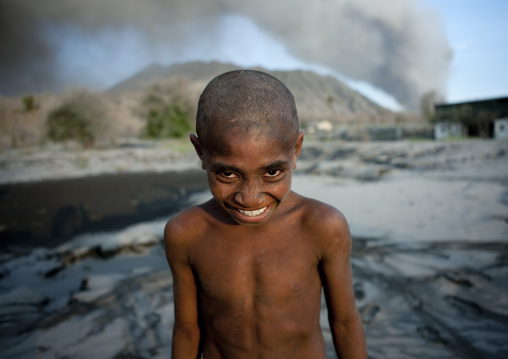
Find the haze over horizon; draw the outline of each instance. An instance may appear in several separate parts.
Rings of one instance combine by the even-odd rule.
[[[73,0],[39,0],[36,5],[27,0],[0,0],[0,38],[4,45],[0,51],[0,95],[14,95],[28,92],[61,91],[70,86],[87,86],[93,89],[105,89],[131,76],[153,63],[165,65],[190,61],[220,61],[246,67],[261,66],[269,70],[307,69],[337,77],[368,97],[388,108],[418,109],[422,95],[434,90],[440,98],[445,98],[453,57],[453,53],[446,27],[432,0],[390,0],[389,5],[372,0],[294,1],[262,2],[215,0],[189,3],[183,0],[153,0],[140,3],[134,0],[95,0],[84,2]]]

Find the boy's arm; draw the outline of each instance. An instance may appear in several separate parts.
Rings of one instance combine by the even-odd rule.
[[[175,322],[173,330],[172,349],[172,359],[196,359],[199,354],[200,331],[198,321],[197,294],[197,290],[192,269],[188,261],[188,243],[183,232],[184,227],[179,222],[176,218],[167,223],[164,233],[166,255],[173,275],[174,306]]]
[[[351,238],[347,221],[340,212],[335,212],[327,225],[323,227],[325,232],[323,253],[320,266],[328,312],[329,322],[335,348],[339,358],[367,358],[367,349],[361,319],[356,307],[352,279],[352,271],[350,262],[351,244]]]

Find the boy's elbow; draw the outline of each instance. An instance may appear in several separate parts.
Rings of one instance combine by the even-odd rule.
[[[198,345],[200,340],[200,331],[199,326],[195,323],[181,323],[176,322],[173,331],[173,340],[189,343],[187,344],[191,345]]]
[[[347,332],[354,331],[360,329],[363,333],[363,327],[360,315],[359,315],[358,311],[354,310],[347,316],[343,316],[339,317],[331,315],[329,317],[329,322],[332,330],[336,330],[340,332]]]
[[[175,324],[173,332],[172,349],[172,358],[176,359],[185,358],[191,358],[193,359],[198,357],[199,353],[200,334],[199,329],[196,325],[191,325],[183,323]]]
[[[360,314],[356,311],[346,317],[338,318],[330,317],[330,325],[334,342],[337,352],[339,358],[356,358],[367,359],[367,351],[364,332]]]
[[[196,323],[185,322],[181,322],[177,321],[174,326],[174,332],[185,337],[191,338],[195,338],[196,336],[199,340],[200,333],[200,330],[198,324]]]

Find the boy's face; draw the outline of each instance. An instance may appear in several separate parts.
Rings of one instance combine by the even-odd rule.
[[[202,166],[207,172],[211,192],[215,199],[228,214],[238,223],[244,225],[260,225],[264,223],[273,215],[289,193],[291,188],[292,171],[296,166],[296,159],[299,154],[303,140],[303,132],[300,132],[294,145],[289,148],[270,136],[254,135],[246,135],[222,136],[221,141],[225,150],[224,153],[211,153],[202,149],[196,136],[192,135],[191,139],[202,162]]]

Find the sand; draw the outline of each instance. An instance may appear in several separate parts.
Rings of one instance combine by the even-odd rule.
[[[123,174],[127,173],[181,171],[199,168],[199,160],[191,150],[191,145],[180,141],[155,143],[134,141],[126,143],[123,147],[119,147],[103,149],[88,149],[84,150],[77,147],[57,145],[42,148],[9,149],[0,153],[0,184],[30,182],[46,180],[77,178],[109,174]]]
[[[399,141],[382,143],[306,143],[293,182],[294,191],[322,200],[339,208],[348,219],[354,240],[352,259],[356,300],[364,323],[370,358],[504,358],[508,356],[508,193],[508,142],[492,141],[418,142]],[[168,215],[118,229],[87,232],[52,246],[33,248],[28,252],[4,251],[0,259],[0,340],[5,358],[36,358],[73,357],[117,358],[126,357],[160,358],[169,356],[173,318],[172,283],[161,244],[161,232]],[[77,172],[53,171],[52,178],[47,164],[59,162],[63,155],[46,161],[43,170],[37,170],[38,162],[29,165],[30,154],[10,157],[0,173],[9,183],[75,177]],[[98,176],[102,170],[94,167],[95,159],[114,174],[115,160],[110,162],[98,152],[90,156],[88,169],[81,174]],[[198,169],[198,163],[180,158],[166,161],[164,169],[150,170],[163,173],[172,168]],[[149,156],[142,151],[129,166],[131,172],[145,172]],[[323,304],[321,319],[329,358],[335,358],[326,319],[326,309]],[[186,199],[191,203],[199,203],[210,196],[205,190]],[[165,152],[156,148],[152,154]]]

